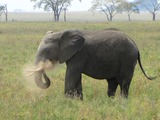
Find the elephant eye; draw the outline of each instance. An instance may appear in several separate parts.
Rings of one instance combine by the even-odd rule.
[[[45,40],[46,45],[47,44],[50,44],[52,41],[52,39],[49,39]]]

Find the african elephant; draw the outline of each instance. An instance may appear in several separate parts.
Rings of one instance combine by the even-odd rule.
[[[124,33],[116,29],[107,29],[99,31],[89,31],[71,30],[67,30],[55,33],[51,31],[47,33],[47,34],[42,40],[39,46],[36,57],[35,65],[40,67],[33,71],[31,71],[35,73],[34,77],[37,85],[43,89],[50,87],[50,79],[46,76],[45,70],[49,68],[57,62],[61,63],[60,64],[65,62],[67,66],[65,77],[65,95],[71,97],[71,98],[76,97],[83,99],[82,88],[82,83],[81,79],[82,77],[82,73],[88,76],[98,79],[106,79],[108,83],[108,91],[107,93],[109,97],[114,96],[118,85],[120,85],[121,93],[123,97],[128,97],[129,88],[133,75],[136,63],[138,62],[143,73],[149,80],[155,79],[152,77],[148,77],[145,72],[141,64],[140,55],[139,51],[136,45],[131,38]],[[43,75],[45,81],[41,80]]]

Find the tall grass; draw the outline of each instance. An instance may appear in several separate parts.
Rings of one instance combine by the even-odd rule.
[[[32,77],[26,78],[24,75],[26,69],[33,64],[37,48],[42,38],[48,30],[58,31],[66,29],[74,29],[97,30],[112,27],[120,29],[133,38],[140,50],[141,54],[142,63],[148,75],[160,75],[160,26],[160,22],[131,22],[85,23],[70,23],[38,22],[11,22],[7,23],[0,23],[0,120],[97,120],[160,120],[160,79],[159,77],[154,81],[147,80],[142,73],[138,65],[136,67],[134,76],[131,84],[129,97],[127,100],[120,97],[119,88],[116,94],[116,98],[112,99],[107,97],[107,82],[95,80],[87,76],[83,75],[83,85],[84,101],[68,99],[64,97],[64,86],[65,64],[59,65],[52,71],[47,72],[52,80],[52,83],[50,88],[46,90],[39,89],[35,84]]]

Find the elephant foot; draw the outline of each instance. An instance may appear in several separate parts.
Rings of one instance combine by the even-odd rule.
[[[73,99],[83,100],[83,96],[82,93],[81,93],[77,91],[69,91],[71,92],[66,92],[65,95],[65,97]]]

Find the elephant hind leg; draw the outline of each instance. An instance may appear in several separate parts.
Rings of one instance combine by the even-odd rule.
[[[131,68],[129,69],[122,70],[120,76],[118,77],[121,91],[121,95],[125,98],[128,98],[130,84],[134,73],[134,67],[136,66],[131,66],[133,67],[129,67]]]
[[[110,78],[112,79],[107,79],[108,85],[108,92],[107,93],[109,97],[114,97],[115,95],[118,84],[118,82],[116,78]]]
[[[120,86],[121,92],[121,96],[125,98],[128,98],[129,89],[130,83],[121,83]]]

